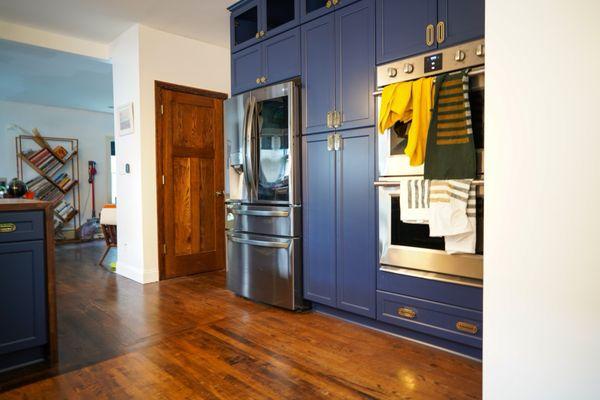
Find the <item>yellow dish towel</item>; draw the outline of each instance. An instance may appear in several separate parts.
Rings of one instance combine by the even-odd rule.
[[[408,134],[408,142],[404,153],[409,157],[411,166],[417,166],[423,164],[425,157],[427,139],[427,135],[431,118],[431,114],[433,95],[433,78],[422,78],[415,81],[405,82],[389,85],[383,90],[382,97],[379,124],[378,123],[380,134],[390,128],[397,122],[407,122],[412,121]]]

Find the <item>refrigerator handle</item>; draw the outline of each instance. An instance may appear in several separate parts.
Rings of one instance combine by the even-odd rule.
[[[244,154],[243,158],[244,176],[248,190],[248,195],[251,200],[254,195],[254,170],[252,161],[253,159],[252,154],[253,150],[252,139],[252,133],[254,121],[254,98],[250,96],[245,112],[244,135]]]

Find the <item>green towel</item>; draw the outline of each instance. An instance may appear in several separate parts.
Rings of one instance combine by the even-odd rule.
[[[467,70],[459,73],[439,75],[436,79],[433,112],[428,134],[424,172],[425,179],[436,179],[440,180],[453,179],[474,179],[476,174],[476,157],[472,127],[469,99],[469,80]]]

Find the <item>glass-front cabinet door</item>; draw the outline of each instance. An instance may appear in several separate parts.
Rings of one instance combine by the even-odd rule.
[[[252,1],[240,8],[233,10],[231,16],[231,48],[234,52],[251,45],[257,42],[259,38],[260,24],[259,15],[259,1]]]
[[[267,37],[272,36],[298,25],[300,20],[299,15],[299,0],[263,0],[263,19],[264,23],[262,28],[265,32]]]
[[[258,128],[257,137],[257,197],[259,201],[276,202],[289,202],[290,197],[289,188],[291,161],[290,157],[289,124],[289,106],[288,95],[261,101],[257,101],[256,106]]]

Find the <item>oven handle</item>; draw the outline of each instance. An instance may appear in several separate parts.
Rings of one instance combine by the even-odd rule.
[[[255,246],[271,248],[281,248],[286,249],[290,247],[290,242],[284,243],[286,242],[277,242],[265,241],[250,239],[245,239],[241,238],[228,234],[228,238],[232,241],[237,243],[250,245]]]
[[[397,181],[375,181],[374,184],[375,187],[399,187],[401,184],[401,182]]]

